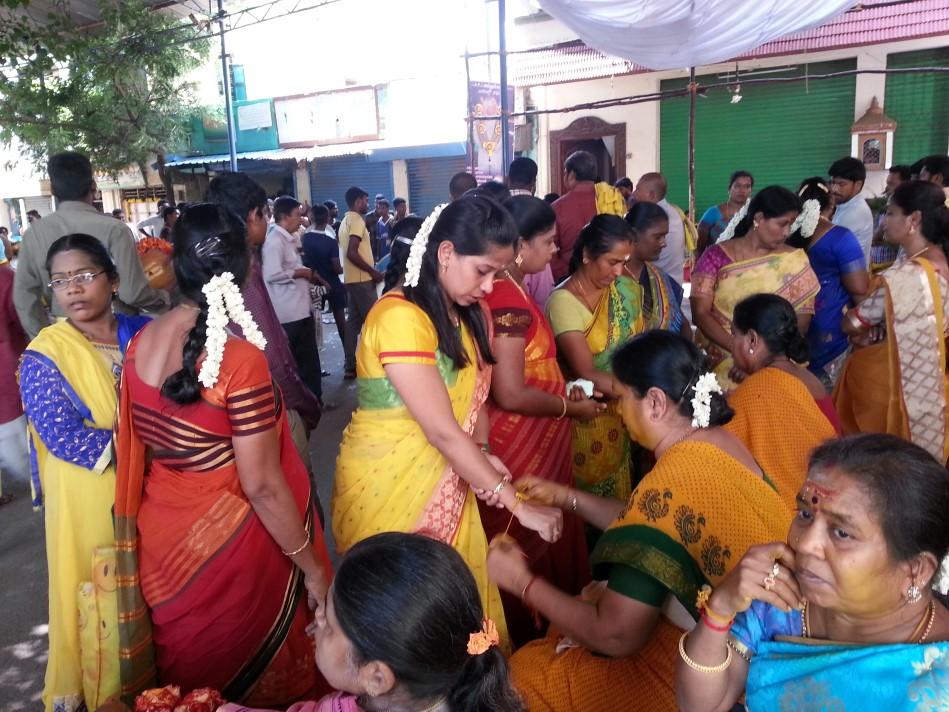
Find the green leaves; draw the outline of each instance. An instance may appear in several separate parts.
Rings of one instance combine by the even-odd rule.
[[[55,0],[44,21],[37,21],[38,12],[28,0],[0,0],[0,141],[16,136],[36,163],[42,166],[50,154],[69,148],[89,153],[97,170],[115,173],[125,168],[150,162],[154,155],[175,150],[186,141],[187,118],[196,111],[194,85],[184,77],[203,64],[209,53],[209,39],[200,36],[191,23],[149,8],[140,0],[97,0],[101,22],[91,25],[71,14],[67,0]]]

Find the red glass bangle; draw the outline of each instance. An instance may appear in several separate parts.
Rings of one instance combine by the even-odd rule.
[[[710,619],[704,610],[702,611],[701,619],[703,624],[710,629],[717,632],[728,632],[732,626],[734,620],[729,621],[727,625],[719,625]]]

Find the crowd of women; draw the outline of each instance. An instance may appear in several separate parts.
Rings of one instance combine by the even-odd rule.
[[[851,232],[830,225],[829,186],[820,178],[803,180],[797,193],[775,185],[751,194],[751,176],[741,174],[695,268],[690,299],[696,334],[682,308],[682,287],[653,264],[665,246],[668,218],[654,203],[636,203],[625,217],[598,215],[579,233],[567,277],[541,306],[523,289],[526,276],[543,271],[555,253],[555,214],[546,202],[527,195],[502,200],[478,188],[421,220],[409,217],[396,225],[385,293],[368,315],[356,351],[358,407],[343,435],[328,516],[341,560],[333,572],[306,466],[293,445],[282,400],[261,352],[266,343],[243,304],[240,287],[249,270],[249,222],[216,204],[191,205],[174,225],[172,254],[181,303],[151,323],[112,314],[118,276],[106,248],[90,236],[66,235],[48,251],[49,285],[67,318],[41,331],[23,357],[19,378],[45,504],[50,578],[50,654],[44,698],[47,709],[113,708],[156,684],[221,690],[228,709],[480,711],[485,710],[730,710],[742,697],[749,709],[851,709],[871,698],[879,709],[949,709],[949,613],[937,592],[949,589],[949,502],[946,358],[949,214],[941,188],[909,181],[894,191],[886,210],[886,235],[903,256],[871,281]]]

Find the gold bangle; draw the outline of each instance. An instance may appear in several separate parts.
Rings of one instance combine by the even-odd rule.
[[[571,493],[570,504],[572,513],[576,513],[578,506],[578,499],[575,493]]]
[[[492,493],[499,496],[504,489],[506,485],[506,480],[502,477],[498,484],[493,488]]]
[[[687,654],[685,648],[685,641],[689,633],[687,632],[680,637],[678,648],[681,659],[691,668],[701,673],[706,674],[721,672],[727,669],[731,663],[732,659],[732,648],[726,645],[726,657],[723,663],[716,666],[705,666],[695,662]]]
[[[282,551],[282,554],[288,557],[292,557],[302,552],[310,543],[308,535],[304,542],[300,547],[295,550],[291,552]]]
[[[560,397],[563,403],[563,410],[560,416],[555,419],[561,420],[566,416],[568,407],[567,405],[567,401],[565,397],[561,395]]]

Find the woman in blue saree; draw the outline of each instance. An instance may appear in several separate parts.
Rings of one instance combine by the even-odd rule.
[[[811,265],[821,285],[815,303],[815,313],[806,335],[810,347],[811,357],[809,368],[829,389],[833,388],[849,353],[849,339],[840,326],[843,309],[849,309],[862,299],[869,287],[869,277],[862,249],[856,237],[848,228],[831,223],[829,217],[833,210],[828,186],[823,178],[815,177],[804,180],[800,185],[798,194],[805,207],[800,217],[801,227],[787,240],[792,246],[805,249]]]
[[[747,710],[826,710],[836,712],[872,709],[926,712],[949,709],[949,611],[933,593],[933,587],[945,594],[949,573],[944,561],[949,550],[949,480],[946,469],[922,448],[894,436],[870,433],[832,441],[814,450],[786,544],[778,542],[753,547],[713,593],[700,595],[701,623],[680,639],[676,689],[681,709],[691,712],[730,710],[744,692]]]

